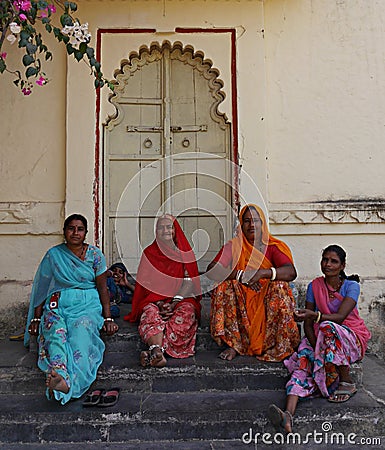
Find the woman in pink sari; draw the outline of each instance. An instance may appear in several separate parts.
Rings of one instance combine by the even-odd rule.
[[[164,367],[167,363],[164,353],[175,358],[186,358],[193,355],[196,339],[196,335],[201,307],[200,303],[201,293],[199,274],[195,256],[188,241],[176,219],[167,213],[159,218],[156,225],[156,240],[144,250],[138,269],[135,289],[132,304],[132,312],[123,319],[133,322],[139,321],[138,331],[143,341],[149,346],[148,350],[142,351],[140,357],[141,366]]]
[[[370,334],[364,322],[358,314],[357,303],[360,292],[359,279],[358,275],[346,276],[345,271],[346,253],[339,245],[330,245],[322,252],[321,267],[324,276],[316,278],[308,285],[306,300],[306,309],[296,311],[297,320],[304,320],[304,327],[305,335],[296,353],[283,363],[292,375],[286,386],[287,398],[285,412],[275,405],[270,405],[268,413],[273,424],[280,427],[287,432],[292,432],[293,417],[299,398],[317,397],[322,396],[328,398],[329,402],[339,403],[346,402],[358,391],[351,377],[349,368],[351,364],[362,359],[365,353]]]

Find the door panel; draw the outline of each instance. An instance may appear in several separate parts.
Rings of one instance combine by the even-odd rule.
[[[165,42],[161,45],[152,43],[151,50],[143,46],[139,53],[130,54],[130,60],[122,63],[120,72],[116,73],[115,93],[110,100],[116,107],[115,115],[107,119],[104,131],[104,145],[105,165],[104,192],[105,236],[109,236],[103,244],[110,262],[121,259],[131,266],[138,262],[143,248],[154,239],[154,219],[162,212],[169,212],[178,217],[187,236],[197,252],[200,270],[204,270],[226,239],[231,238],[232,222],[232,182],[230,125],[218,109],[224,95],[217,71],[212,69],[211,63],[205,60],[190,47],[183,48],[182,44]]]

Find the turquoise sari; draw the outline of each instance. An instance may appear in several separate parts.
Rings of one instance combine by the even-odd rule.
[[[41,262],[34,280],[30,301],[29,311],[24,343],[27,347],[29,343],[28,325],[34,314],[34,309],[44,302],[43,311],[40,324],[38,342],[38,366],[44,373],[50,373],[53,369],[63,377],[69,388],[69,392],[65,393],[54,390],[54,398],[64,404],[72,398],[79,398],[85,393],[96,378],[97,371],[102,361],[105,347],[104,343],[100,337],[99,331],[103,325],[102,307],[96,285],[96,278],[107,270],[105,259],[100,250],[92,245],[88,246],[84,261],[73,254],[64,243],[50,249]]]

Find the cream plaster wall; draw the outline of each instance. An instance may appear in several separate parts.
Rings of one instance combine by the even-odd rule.
[[[0,75],[0,106],[1,110],[0,133],[1,138],[0,151],[0,294],[0,306],[2,313],[1,328],[5,329],[11,324],[15,324],[15,314],[19,316],[19,306],[27,300],[31,287],[31,282],[38,265],[46,250],[53,245],[60,242],[65,198],[65,135],[66,59],[65,54],[49,35],[45,41],[54,55],[54,62],[42,63],[50,82],[44,87],[35,86],[34,93],[27,98],[12,84],[13,76],[7,73]],[[21,60],[21,51],[9,45],[2,49],[7,52],[8,68],[20,69],[16,64]]]

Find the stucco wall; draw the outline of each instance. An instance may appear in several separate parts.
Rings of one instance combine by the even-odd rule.
[[[35,86],[30,97],[25,97],[12,83],[13,75],[5,73],[0,76],[0,106],[1,110],[0,133],[1,138],[0,153],[0,264],[1,269],[0,282],[0,290],[1,328],[7,332],[9,326],[24,318],[20,315],[22,304],[27,300],[31,287],[31,281],[42,257],[49,247],[60,242],[65,198],[65,139],[66,127],[65,110],[66,56],[49,36],[46,43],[54,54],[54,62],[45,64],[45,70],[50,81],[45,87]],[[18,49],[7,45],[3,50],[7,52],[7,62],[10,69],[21,69],[16,64],[21,58],[22,53]]]

